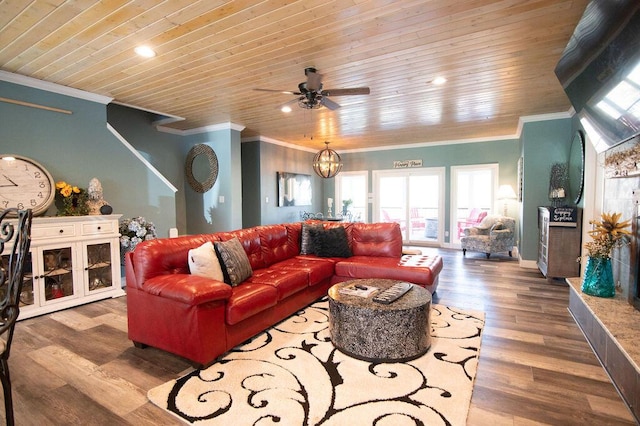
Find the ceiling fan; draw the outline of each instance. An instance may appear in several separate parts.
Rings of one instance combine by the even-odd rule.
[[[336,89],[323,89],[322,76],[314,67],[309,67],[304,69],[307,80],[298,84],[298,91],[288,91],[265,89],[253,89],[257,91],[275,92],[294,95],[298,97],[294,100],[286,104],[297,102],[300,107],[304,109],[316,109],[323,106],[331,110],[336,110],[341,106],[327,97],[332,96],[359,95],[368,95],[371,90],[367,87]]]

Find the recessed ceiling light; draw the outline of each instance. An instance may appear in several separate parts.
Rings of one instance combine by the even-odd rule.
[[[292,109],[290,106],[286,105],[281,108],[282,113],[283,112],[285,113],[289,113],[293,110]]]
[[[432,81],[432,84],[436,85],[440,85],[444,84],[447,80],[445,77],[439,76]]]
[[[154,50],[147,46],[139,46],[134,49],[134,50],[138,55],[146,58],[150,58],[156,56],[156,52]]]

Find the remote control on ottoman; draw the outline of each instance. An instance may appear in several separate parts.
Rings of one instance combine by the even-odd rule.
[[[379,303],[385,304],[389,304],[395,301],[401,297],[412,288],[412,284],[407,282],[400,282],[395,284],[387,289],[382,291],[375,296],[374,295],[373,301]]]

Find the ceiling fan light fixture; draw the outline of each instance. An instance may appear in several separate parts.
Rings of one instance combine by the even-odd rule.
[[[313,168],[315,173],[322,178],[331,178],[337,175],[341,171],[343,164],[340,155],[335,150],[328,148],[329,142],[325,140],[326,147],[315,155],[313,161]]]

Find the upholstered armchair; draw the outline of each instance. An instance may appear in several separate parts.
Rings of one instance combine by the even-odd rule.
[[[504,252],[508,252],[512,257],[512,250],[515,243],[515,220],[509,217],[498,215],[488,215],[478,225],[464,229],[464,234],[461,239],[461,246],[463,251],[463,255],[466,255],[466,250],[484,252],[489,259],[491,253]]]

